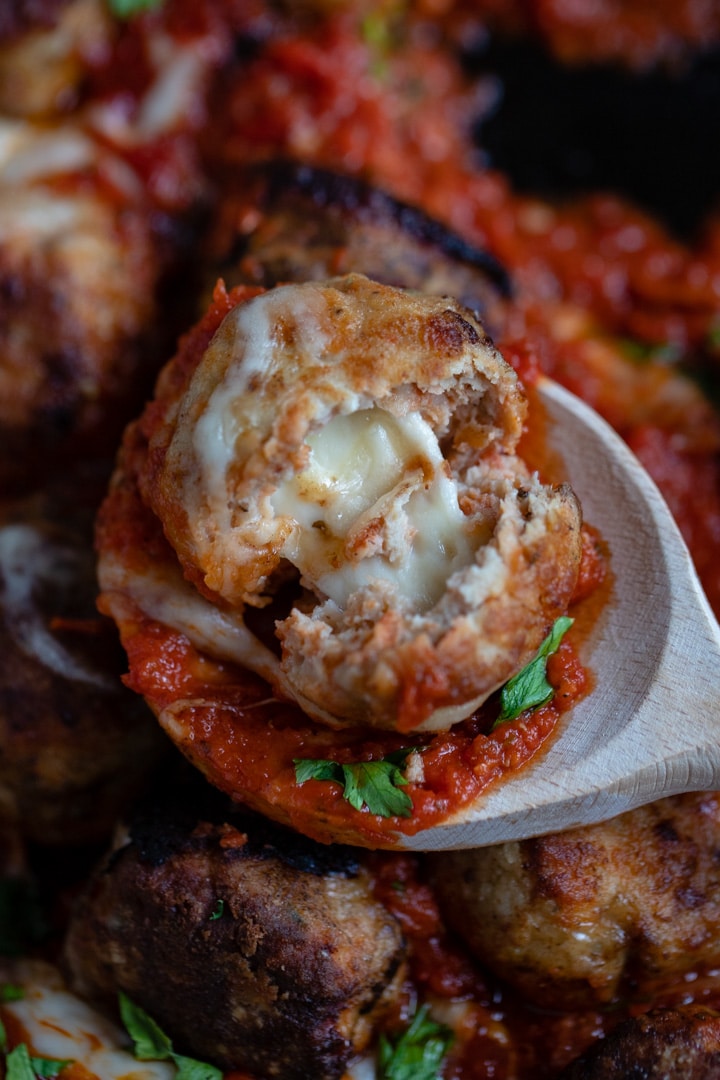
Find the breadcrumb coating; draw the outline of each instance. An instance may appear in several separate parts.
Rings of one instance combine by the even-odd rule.
[[[160,519],[187,577],[206,599],[252,628],[253,610],[269,608],[281,654],[270,675],[275,691],[296,701],[308,715],[331,726],[368,725],[403,731],[446,729],[468,715],[528,660],[573,593],[580,556],[580,507],[569,488],[543,486],[516,453],[527,411],[523,388],[475,318],[453,301],[382,286],[358,274],[325,282],[278,287],[233,308],[218,329],[193,373],[169,395],[151,437],[146,467],[140,480],[143,497]]]

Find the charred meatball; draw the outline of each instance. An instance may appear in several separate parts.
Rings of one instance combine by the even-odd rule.
[[[695,1005],[669,1009],[659,1009],[625,1022],[562,1072],[559,1080],[626,1080],[631,1076],[641,1080],[715,1080],[720,1074],[720,1013]]]
[[[480,960],[518,989],[528,999],[542,1005],[572,1008],[613,1000],[628,979],[641,988],[657,977],[671,977],[720,963],[720,865],[716,857],[720,839],[720,793],[693,793],[663,800],[627,813],[611,821],[549,836],[479,850],[451,852],[429,857],[433,878],[445,917]]]
[[[164,810],[135,819],[128,836],[92,881],[75,914],[67,938],[66,959],[77,992],[110,1003],[120,989],[152,1015],[180,1049],[228,1069],[247,1069],[261,1077],[281,1077],[285,1080],[336,1080],[369,1039],[371,1028],[396,994],[403,964],[403,944],[398,924],[372,895],[370,876],[346,849],[321,847],[257,820],[219,812],[206,813],[204,819]]]
[[[504,303],[512,288],[507,273],[491,255],[475,247],[415,207],[405,204],[360,179],[301,164],[279,162],[240,182],[235,172],[225,180],[209,253],[211,287],[219,274],[228,285],[257,284],[269,288],[281,283],[311,281],[349,272],[359,272],[381,283],[454,298],[481,317],[492,334],[498,334],[504,319]]]

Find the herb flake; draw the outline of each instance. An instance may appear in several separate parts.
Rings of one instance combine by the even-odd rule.
[[[108,0],[108,5],[112,13],[117,17],[123,19],[128,19],[143,12],[154,10],[160,7],[164,0]]]
[[[359,811],[367,808],[370,813],[383,817],[410,817],[412,813],[412,801],[407,793],[401,789],[408,784],[402,770],[407,756],[412,752],[412,748],[391,753],[381,760],[341,764],[333,761],[312,759],[294,759],[296,782],[302,784],[311,779],[335,782],[343,787],[343,796],[353,808]]]
[[[214,1066],[177,1053],[173,1050],[172,1043],[153,1019],[122,992],[119,992],[119,1006],[122,1019],[128,1033],[133,1041],[135,1057],[139,1060],[171,1060],[177,1068],[176,1080],[222,1080],[223,1076],[222,1072]]]
[[[554,690],[547,680],[547,659],[557,651],[564,635],[573,623],[573,619],[563,615],[556,620],[551,631],[542,643],[534,659],[504,685],[501,694],[501,711],[492,729],[502,723],[516,719],[521,713],[540,707],[552,699]]]
[[[453,1035],[450,1029],[428,1018],[428,1006],[424,1005],[416,1014],[409,1028],[392,1044],[385,1036],[381,1036],[379,1044],[379,1061],[378,1080],[439,1080],[441,1065],[453,1040]]]
[[[35,1080],[39,1077],[43,1080],[52,1080],[56,1077],[67,1067],[74,1063],[70,1060],[58,1060],[31,1056],[26,1043],[20,1043],[7,1055],[5,1064],[6,1068],[5,1076],[7,1080]]]

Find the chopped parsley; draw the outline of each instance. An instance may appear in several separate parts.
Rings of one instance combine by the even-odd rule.
[[[7,1055],[5,1063],[5,1074],[6,1080],[37,1080],[37,1077],[50,1080],[58,1076],[62,1070],[73,1063],[71,1060],[57,1060],[31,1056],[25,1043],[20,1043]]]
[[[638,364],[653,363],[669,365],[675,364],[681,359],[682,351],[681,347],[675,342],[658,342],[650,343],[631,338],[622,338],[619,343],[625,357]]]
[[[378,1080],[439,1080],[441,1065],[453,1039],[450,1029],[427,1018],[428,1006],[423,1006],[416,1014],[410,1026],[393,1044],[384,1035],[380,1038],[378,1060]]]
[[[534,659],[505,684],[501,692],[501,712],[494,724],[494,728],[500,724],[515,719],[523,712],[540,707],[552,699],[554,690],[547,680],[547,658],[557,651],[563,637],[574,621],[565,615],[556,620],[551,631],[542,643]]]
[[[161,6],[164,0],[108,0],[108,4],[112,13],[119,18],[126,19],[130,18],[135,15],[147,11],[154,10]]]
[[[215,921],[221,918],[224,912],[225,902],[222,898],[218,898],[215,908],[209,917],[210,921]]]
[[[122,1019],[128,1033],[133,1040],[135,1057],[139,1060],[173,1061],[177,1068],[176,1080],[222,1080],[223,1076],[222,1072],[214,1066],[177,1053],[173,1049],[171,1040],[164,1034],[158,1024],[142,1009],[131,1001],[123,992],[119,993],[119,1005]]]
[[[311,779],[332,781],[341,785],[343,789],[343,797],[358,811],[366,807],[370,813],[385,817],[399,816],[408,818],[412,813],[412,800],[401,788],[407,784],[402,768],[408,755],[412,752],[411,748],[394,752],[379,760],[373,761],[342,764],[328,760],[294,759],[296,780],[299,785]]]

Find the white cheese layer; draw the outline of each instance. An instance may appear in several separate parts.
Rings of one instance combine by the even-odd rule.
[[[91,1076],[103,1080],[172,1080],[177,1070],[172,1063],[136,1060],[130,1052],[130,1040],[122,1030],[67,990],[57,972],[50,965],[23,961],[6,972],[0,969],[0,976],[6,976],[5,981],[21,986],[24,997],[2,1007],[22,1025],[32,1055],[53,1060],[71,1060],[82,1064]]]
[[[280,484],[271,501],[276,514],[290,518],[294,525],[281,553],[300,570],[307,585],[344,608],[350,595],[376,581],[389,582],[416,611],[426,611],[441,597],[451,573],[473,560],[473,548],[459,504],[456,484],[448,476],[436,436],[429,425],[417,414],[398,418],[377,407],[333,418],[323,429],[306,439],[311,452],[307,467]]]

